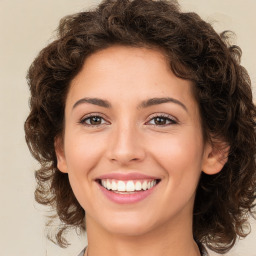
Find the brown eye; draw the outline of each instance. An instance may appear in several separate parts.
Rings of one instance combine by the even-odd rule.
[[[169,125],[176,124],[178,123],[173,119],[170,117],[163,116],[159,115],[161,116],[156,116],[151,119],[150,120],[148,123],[148,124],[158,126],[165,126]]]
[[[107,123],[101,116],[90,116],[88,117],[87,117],[82,120],[81,119],[81,123],[87,126],[97,126]]]
[[[102,118],[97,116],[95,116],[88,118],[88,119],[91,125],[97,125],[101,124]]]
[[[163,117],[155,117],[154,120],[156,125],[165,125],[167,122],[167,118]]]

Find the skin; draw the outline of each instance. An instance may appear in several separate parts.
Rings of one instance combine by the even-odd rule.
[[[190,81],[177,78],[170,69],[166,59],[161,51],[153,49],[113,46],[93,54],[87,58],[82,69],[72,82],[66,99],[65,116],[65,133],[56,139],[55,144],[59,170],[68,174],[71,186],[77,199],[86,212],[86,219],[88,242],[88,255],[92,256],[103,255],[107,256],[156,255],[166,256],[177,255],[201,255],[193,239],[192,226],[193,207],[196,189],[202,170],[208,174],[213,174],[219,172],[225,163],[223,155],[203,139],[199,110],[198,105],[193,94],[193,85]],[[158,177],[161,181],[150,196],[139,202],[131,204],[117,204],[106,198],[95,181],[96,177],[113,172],[135,172]],[[151,98],[162,98],[170,97],[172,101],[145,107],[141,104]],[[86,102],[83,98],[96,98],[107,100],[112,107],[105,107]],[[87,115],[99,116],[96,123]],[[156,116],[165,116],[157,123]]]

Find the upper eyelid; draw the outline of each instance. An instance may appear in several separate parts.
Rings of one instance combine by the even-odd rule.
[[[107,121],[106,119],[109,119],[102,113],[95,113],[97,112],[93,113],[95,112],[91,113],[81,116],[83,117],[80,119],[81,121],[86,119],[87,118],[97,116],[102,118]]]
[[[168,118],[174,121],[178,122],[178,119],[172,115],[164,113],[154,113],[150,115],[147,120],[149,121],[150,120],[156,117],[163,117]]]

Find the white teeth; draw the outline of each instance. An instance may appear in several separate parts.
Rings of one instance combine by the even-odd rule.
[[[145,190],[147,189],[147,181],[144,181],[142,185],[142,189]]]
[[[117,184],[113,179],[112,182],[112,188],[110,189],[114,190],[117,190]]]
[[[133,181],[128,181],[126,185],[126,191],[131,191],[129,192],[135,191],[135,186]]]
[[[111,184],[109,180],[107,180],[107,188],[109,191],[112,187]]]
[[[140,191],[142,186],[141,183],[142,182],[137,181],[135,187],[136,191]]]
[[[118,181],[117,186],[117,190],[121,192],[127,191],[126,190],[125,182],[121,181]]]
[[[147,181],[149,180],[139,181],[138,180],[134,181],[130,180],[126,182],[124,181],[119,180],[115,180],[103,179],[105,180],[101,180],[101,185],[107,189],[110,190],[118,192],[132,192],[144,190],[144,191],[151,188],[157,184],[156,180]]]

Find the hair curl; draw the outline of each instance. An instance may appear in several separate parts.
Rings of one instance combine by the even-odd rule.
[[[64,127],[64,115],[65,101],[71,80],[78,74],[86,58],[97,51],[116,44],[137,47],[157,47],[165,52],[169,60],[170,67],[177,77],[193,81],[195,85],[195,93],[199,106],[202,119],[202,124],[206,139],[214,144],[220,139],[230,146],[228,161],[220,173],[210,176],[203,173],[200,179],[196,195],[193,220],[193,232],[195,240],[200,246],[204,245],[218,253],[226,253],[235,243],[237,236],[246,237],[246,222],[250,213],[252,214],[256,183],[256,169],[255,162],[256,144],[255,123],[256,109],[253,103],[250,80],[246,71],[240,64],[241,52],[240,48],[228,42],[229,32],[225,32],[219,35],[215,32],[211,25],[202,20],[197,14],[181,12],[177,3],[173,1],[133,0],[105,0],[94,10],[75,14],[62,19],[59,26],[57,39],[41,51],[30,67],[27,78],[31,93],[30,104],[30,113],[25,123],[26,142],[32,154],[41,164],[41,168],[35,172],[37,183],[35,194],[36,201],[42,204],[51,206],[57,211],[57,215],[64,225],[58,231],[56,236],[59,246],[66,246],[67,242],[63,237],[63,232],[69,227],[75,227],[85,229],[84,222],[85,213],[73,194],[67,175],[58,171],[53,139],[62,132]]]

